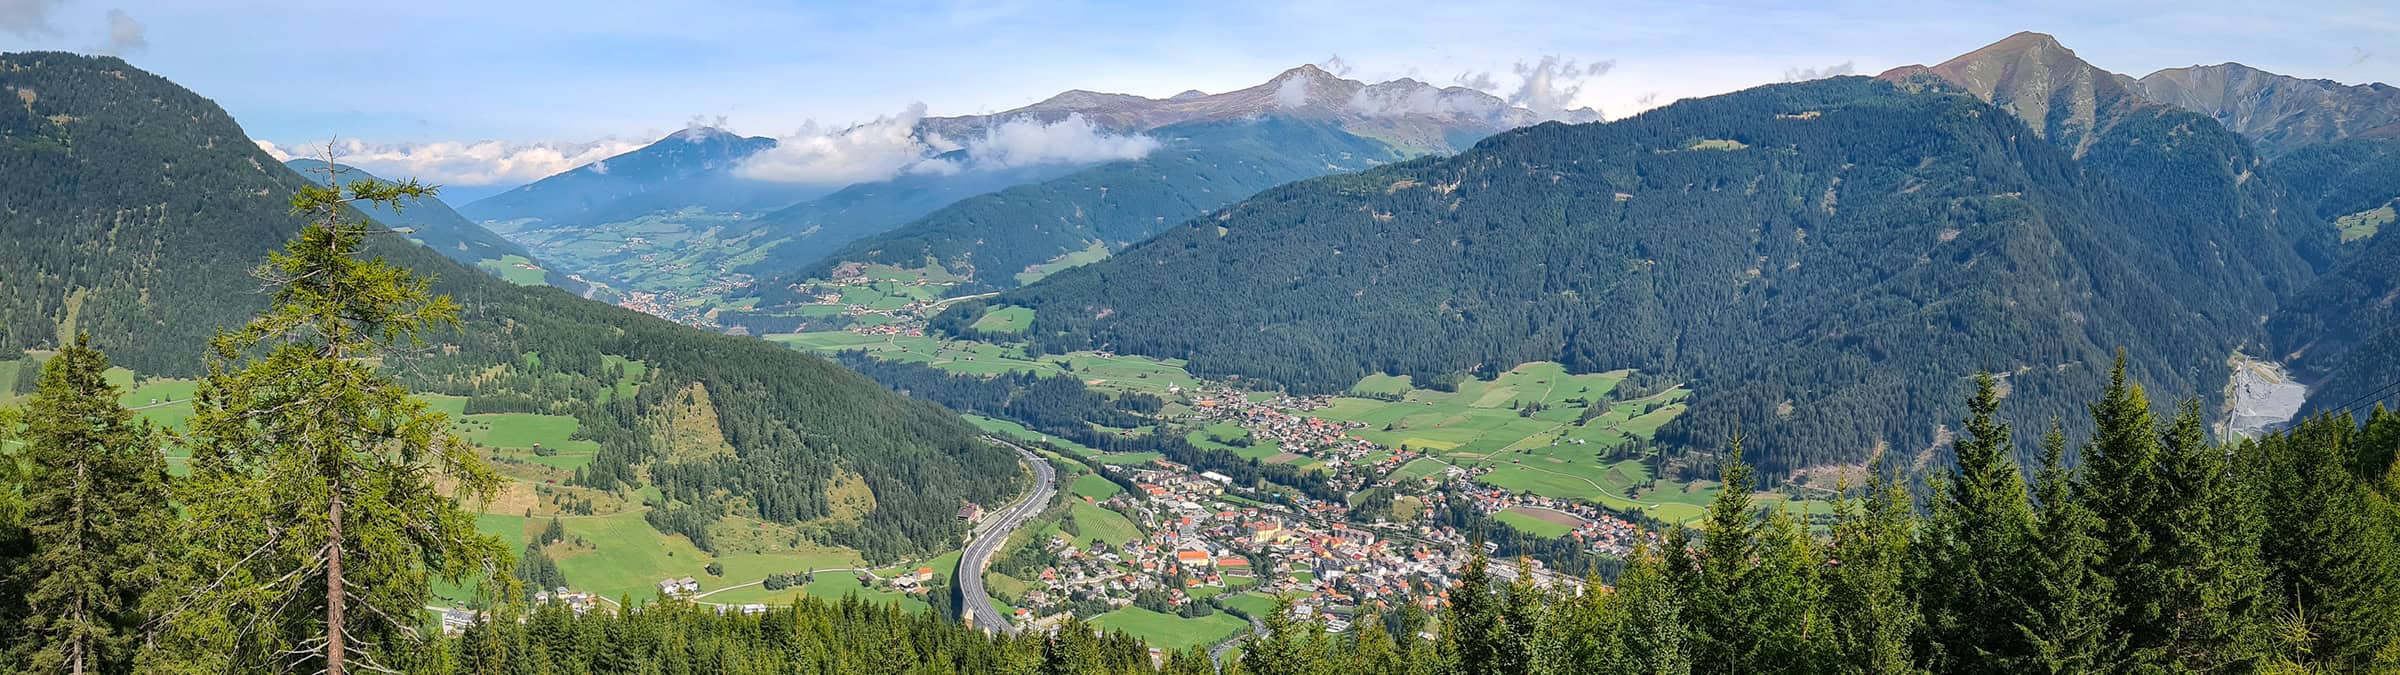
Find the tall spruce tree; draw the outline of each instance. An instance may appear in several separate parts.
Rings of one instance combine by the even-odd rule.
[[[29,539],[23,529],[24,506],[22,496],[24,489],[24,469],[17,433],[21,424],[20,410],[0,406],[0,635],[16,635],[23,632],[20,627],[25,593],[15,572],[31,551]],[[5,659],[12,640],[0,639],[0,659]]]
[[[1820,575],[1826,556],[1808,530],[1787,510],[1772,510],[1759,534],[1756,564],[1746,574],[1734,597],[1745,613],[1729,641],[1735,648],[1735,672],[1760,673],[1815,673],[1827,671],[1836,640],[1828,614],[1827,589]]]
[[[424,185],[363,179],[302,187],[291,203],[311,223],[255,273],[271,291],[272,305],[243,328],[215,339],[190,423],[194,469],[185,491],[205,578],[193,607],[217,613],[221,620],[185,636],[218,647],[230,669],[345,673],[353,662],[370,669],[402,669],[415,655],[430,578],[505,583],[508,549],[475,530],[473,518],[453,497],[490,497],[500,477],[447,429],[445,417],[376,370],[376,360],[416,343],[426,331],[455,326],[458,306],[406,269],[361,254],[374,227],[351,208],[357,202],[391,208],[433,195]]]
[[[1616,644],[1604,651],[1608,658],[1589,671],[1568,670],[1560,672],[1599,672],[1629,675],[1684,675],[1693,672],[1690,650],[1691,636],[1683,615],[1683,602],[1676,597],[1675,588],[1668,577],[1667,559],[1651,548],[1636,547],[1615,589],[1605,599],[1605,609],[1615,617],[1602,623],[1615,628],[1615,633],[1607,638]]]
[[[2241,672],[2254,668],[2262,655],[2264,636],[2260,601],[2266,574],[2259,558],[2260,507],[2254,491],[2240,481],[2227,449],[2209,440],[2198,400],[2186,399],[2162,439],[2158,523],[2152,556],[2163,576],[2151,601],[2158,604],[2165,667],[2176,672]]]
[[[2009,427],[1996,419],[2000,400],[1995,379],[1987,373],[1978,375],[1962,437],[1953,443],[1955,467],[1935,485],[1923,541],[1919,548],[1923,608],[1930,646],[1929,665],[1943,672],[1992,674],[2019,672],[2032,650],[2017,627],[2027,622],[2029,603],[2024,595],[2035,582],[2031,567],[2035,521],[2017,463]]]
[[[2400,669],[2400,542],[2396,542],[2392,519],[2377,505],[2377,496],[2353,463],[2353,443],[2367,438],[2347,414],[2309,418],[2289,429],[2242,445],[2236,462],[2259,497],[2277,516],[2266,521],[2259,548],[2266,569],[2267,613],[2304,627],[2300,643],[2289,647],[2293,663],[2333,671],[2370,672]]]
[[[1827,614],[1831,617],[1836,648],[1832,668],[1841,672],[1880,675],[1921,672],[1915,653],[1924,620],[1911,592],[1911,547],[1915,534],[1914,503],[1905,490],[1889,479],[1887,470],[1878,462],[1868,470],[1868,481],[1859,500],[1844,498],[1836,503],[1828,575]]]
[[[2034,651],[2024,663],[2025,672],[2058,674],[2113,671],[2115,644],[2107,622],[2113,615],[2112,583],[2098,571],[2106,557],[2098,534],[2104,525],[2079,496],[2075,476],[2065,465],[2066,439],[2062,425],[2055,421],[2042,442],[2043,453],[2034,491],[2039,504],[2035,542],[2037,551],[2033,609],[2027,623],[2019,627]]]
[[[160,558],[170,553],[172,525],[160,435],[119,403],[119,390],[105,379],[109,361],[80,334],[47,363],[24,413],[25,524],[34,550],[16,571],[16,586],[25,590],[26,619],[11,637],[18,652],[16,660],[27,672],[130,672],[137,641],[143,634],[143,596],[158,586]]]
[[[2101,400],[2091,406],[2094,434],[2083,453],[2086,481],[2078,499],[2103,521],[2099,536],[2104,548],[2098,575],[2110,581],[2113,595],[2108,633],[2122,643],[2124,664],[2129,668],[2163,663],[2167,632],[2162,601],[2165,569],[2154,553],[2164,524],[2157,504],[2165,487],[2161,473],[2161,442],[2148,399],[2139,384],[2128,381],[2125,360],[2121,352],[2111,374],[2111,384]]]
[[[1667,538],[1676,594],[1685,600],[1684,610],[1691,637],[1692,670],[1696,672],[1734,672],[1747,658],[1749,620],[1759,609],[1744,604],[1741,595],[1758,552],[1759,526],[1757,509],[1752,505],[1750,467],[1740,460],[1742,442],[1738,436],[1730,441],[1726,459],[1720,465],[1720,489],[1707,508],[1697,549],[1681,545],[1690,539],[1687,531],[1679,524]]]

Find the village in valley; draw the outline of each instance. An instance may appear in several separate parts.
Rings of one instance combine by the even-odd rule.
[[[1071,375],[1108,394],[1157,396],[1168,402],[1155,421],[1207,449],[1230,451],[1262,465],[1287,465],[1316,475],[1344,499],[1323,499],[1262,480],[1252,484],[1145,453],[1111,453],[1053,439],[1010,421],[969,416],[997,434],[1042,448],[1080,482],[1053,506],[1004,545],[987,575],[993,597],[1018,628],[1039,629],[1073,616],[1156,640],[1167,634],[1199,634],[1209,642],[1237,639],[1278,599],[1292,600],[1295,613],[1344,632],[1361,615],[1437,610],[1474,550],[1492,554],[1495,577],[1532,573],[1536,583],[1580,588],[1596,560],[1622,560],[1639,543],[1659,538],[1665,525],[1694,519],[1716,488],[1708,480],[1669,480],[1646,439],[1681,410],[1688,390],[1627,371],[1572,375],[1556,364],[1528,364],[1441,392],[1416,388],[1404,378],[1372,377],[1348,394],[1305,396],[1251,390],[1192,377],[1177,362],[1098,351],[1036,356],[1003,341],[1030,326],[1031,311],[1003,306],[985,311],[971,326],[981,341],[930,336],[927,319],[953,302],[957,280],[935,271],[851,266],[798,286],[803,332],[766,335],[770,340],[821,353],[851,351],[981,376],[1020,371]],[[927,580],[861,575],[860,587],[889,597],[924,596]],[[1560,569],[1533,551],[1575,551],[1582,568]],[[1825,504],[1793,493],[1786,505],[1819,512]],[[966,505],[959,516],[970,521],[986,516],[982,506]],[[704,600],[706,593],[669,588],[666,595]],[[669,312],[685,322],[707,321],[687,312]]]
[[[1089,618],[1130,607],[1187,618],[1230,608],[1256,619],[1257,610],[1279,597],[1292,599],[1296,616],[1322,621],[1330,631],[1345,632],[1363,611],[1389,617],[1409,606],[1431,613],[1445,603],[1447,590],[1479,544],[1488,555],[1499,548],[1484,535],[1432,520],[1434,510],[1458,506],[1486,517],[1504,513],[1528,515],[1565,529],[1561,535],[1604,557],[1622,557],[1654,531],[1586,503],[1513,492],[1473,481],[1484,469],[1445,464],[1432,474],[1402,475],[1399,469],[1417,461],[1441,462],[1420,451],[1390,449],[1348,433],[1362,427],[1304,414],[1327,403],[1326,398],[1261,397],[1225,388],[1194,395],[1189,422],[1202,425],[1231,422],[1281,455],[1309,458],[1351,494],[1373,489],[1402,491],[1419,504],[1410,518],[1355,513],[1351,505],[1317,500],[1292,492],[1238,485],[1230,477],[1160,459],[1134,464],[1092,463],[1100,477],[1126,488],[1104,497],[1066,495],[1135,523],[1139,536],[1120,541],[1053,534],[1027,542],[1026,591],[1008,600],[1021,627],[1040,628],[1076,614]],[[1586,570],[1559,570],[1532,556],[1496,559],[1491,571],[1504,579],[1529,571],[1537,584],[1581,588]]]

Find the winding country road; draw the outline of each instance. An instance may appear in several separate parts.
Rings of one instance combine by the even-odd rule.
[[[1024,499],[990,516],[972,531],[958,569],[960,588],[965,604],[965,619],[975,626],[990,631],[1017,632],[1013,623],[993,606],[982,577],[993,556],[1015,530],[1047,507],[1056,492],[1054,468],[1044,459],[1027,449],[997,438],[986,438],[1015,449],[1034,467],[1037,480],[1034,490]]]

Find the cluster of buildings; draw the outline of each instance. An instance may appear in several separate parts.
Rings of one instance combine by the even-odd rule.
[[[1564,537],[1588,543],[1594,551],[1619,558],[1629,555],[1634,545],[1646,538],[1655,539],[1655,533],[1649,533],[1639,525],[1583,502],[1518,493],[1461,479],[1425,496],[1430,500],[1457,500],[1488,516],[1513,509],[1521,513],[1544,511],[1571,516],[1578,521]]]
[[[535,604],[560,603],[580,615],[600,606],[602,600],[594,593],[573,591],[563,585],[553,589],[537,591],[533,597]]]
[[[695,577],[685,576],[661,580],[658,584],[660,592],[665,595],[670,597],[687,595],[697,593],[701,588]]]
[[[1099,600],[1111,609],[1131,604],[1142,592],[1162,592],[1170,608],[1180,608],[1202,597],[1249,591],[1294,598],[1296,615],[1325,622],[1329,630],[1344,631],[1361,611],[1390,612],[1411,604],[1431,611],[1446,603],[1448,590],[1473,552],[1466,536],[1449,528],[1414,522],[1384,532],[1348,522],[1341,508],[1304,505],[1299,509],[1257,504],[1226,493],[1228,480],[1162,460],[1143,466],[1114,466],[1103,469],[1121,473],[1139,488],[1097,503],[1131,518],[1144,531],[1140,540],[1115,544],[1099,541],[1085,547],[1055,536],[1047,545],[1057,563],[1044,568],[1018,602],[1020,620],[1039,625],[1082,603]],[[1528,561],[1543,583],[1580,583],[1566,576],[1550,574],[1536,561]]]

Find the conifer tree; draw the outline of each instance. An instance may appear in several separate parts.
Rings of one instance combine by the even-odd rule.
[[[1347,668],[1348,672],[1369,673],[1387,673],[1400,672],[1406,668],[1400,645],[1392,638],[1381,615],[1370,611],[1359,614],[1352,633],[1351,648]]]
[[[1835,668],[1844,672],[1874,675],[1921,672],[1913,654],[1922,628],[1922,616],[1911,594],[1910,553],[1915,523],[1913,499],[1888,477],[1880,462],[1870,468],[1862,499],[1843,498],[1836,503],[1829,564],[1827,612],[1831,619],[1836,643]]]
[[[2259,549],[2266,572],[2267,614],[2298,622],[2307,629],[2292,661],[2331,670],[2361,672],[2400,669],[2400,562],[2400,549],[2389,514],[2379,507],[2375,493],[2354,469],[2352,443],[2368,438],[2348,415],[2308,418],[2289,430],[2242,445],[2237,461],[2261,500],[2278,514],[2266,522]]]
[[[2158,505],[2159,527],[2153,536],[2152,558],[2162,575],[2151,602],[2157,603],[2166,668],[2183,672],[2238,672],[2255,666],[2264,646],[2259,602],[2266,573],[2259,559],[2259,511],[2254,492],[2240,482],[2226,450],[2209,440],[2198,400],[2186,399],[2163,438]]]
[[[2028,621],[2029,601],[2023,594],[2035,584],[2030,566],[2035,522],[2014,452],[2010,428],[1996,418],[2000,400],[1995,379],[1987,373],[1978,375],[1963,438],[1953,443],[1956,467],[1936,484],[1920,553],[1925,621],[1931,646],[1930,665],[1943,672],[1996,674],[2017,672],[2032,651],[2018,627]]]
[[[189,425],[193,441],[193,470],[184,495],[196,532],[204,578],[191,607],[220,613],[223,622],[200,629],[193,639],[222,641],[235,669],[344,673],[354,661],[370,669],[400,669],[422,640],[419,615],[431,579],[504,581],[508,549],[475,531],[473,518],[454,497],[490,497],[500,477],[446,429],[446,419],[377,370],[377,358],[400,356],[395,348],[416,345],[427,331],[456,325],[457,304],[429,291],[430,281],[378,258],[362,258],[372,226],[351,208],[361,202],[395,209],[434,192],[422,184],[358,180],[300,188],[292,208],[311,222],[255,273],[271,291],[272,305],[247,325],[215,340]]]
[[[1743,604],[1740,594],[1745,587],[1752,562],[1757,555],[1759,526],[1756,510],[1752,504],[1750,469],[1741,459],[1741,438],[1735,437],[1720,468],[1720,487],[1703,516],[1704,526],[1697,549],[1688,549],[1680,543],[1690,540],[1687,531],[1679,524],[1667,538],[1676,595],[1683,599],[1691,639],[1692,670],[1696,672],[1730,672],[1738,669],[1746,656],[1747,638],[1743,633],[1757,609]]]
[[[1543,623],[1549,618],[1546,606],[1549,602],[1548,593],[1537,585],[1530,562],[1527,558],[1519,557],[1514,576],[1501,597],[1500,613],[1500,628],[1497,632],[1496,660],[1492,665],[1491,672],[1520,675],[1532,672],[1536,638]]]
[[[1306,673],[1308,645],[1306,631],[1292,616],[1294,606],[1290,598],[1277,598],[1268,616],[1261,618],[1266,633],[1252,641],[1242,653],[1239,664],[1242,671],[1259,675],[1280,675]]]
[[[2111,384],[2101,400],[2091,406],[2095,434],[2083,452],[2085,483],[2077,498],[2102,520],[2099,536],[2103,551],[2098,572],[2113,588],[2108,634],[2121,641],[2122,655],[2126,667],[2163,663],[2165,635],[2161,585],[2165,571],[2154,554],[2163,525],[2156,505],[2165,486],[2160,466],[2160,440],[2149,402],[2140,385],[2127,380],[2125,357],[2120,353],[2111,375]]]
[[[1450,649],[1447,659],[1458,673],[1493,673],[1503,661],[1503,643],[1506,639],[1502,602],[1491,585],[1488,562],[1480,543],[1476,542],[1469,561],[1462,570],[1459,580],[1450,591],[1450,606],[1441,623],[1444,645]]]
[[[1608,611],[1618,618],[1604,623],[1616,627],[1612,637],[1616,645],[1607,650],[1610,660],[1602,663],[1596,671],[1631,675],[1684,675],[1693,672],[1689,649],[1690,631],[1684,620],[1681,603],[1668,576],[1667,560],[1659,552],[1637,546],[1615,589],[1606,600]]]
[[[143,596],[158,585],[160,558],[171,551],[172,515],[167,506],[165,466],[158,432],[120,405],[118,389],[106,381],[107,358],[82,335],[46,363],[24,415],[24,523],[34,550],[15,571],[16,586],[25,590],[26,619],[12,638],[21,652],[17,661],[28,671],[84,673],[129,672],[136,643],[143,633]]]
[[[2105,554],[2098,536],[2102,523],[2080,497],[2073,474],[2063,463],[2067,441],[2062,426],[2055,421],[2042,442],[2043,453],[2034,491],[2040,507],[2034,544],[2038,552],[2032,610],[2027,624],[2019,627],[2034,651],[2024,663],[2026,672],[2060,674],[2110,671],[2115,645],[2108,631],[2108,619],[2113,616],[2110,581],[2098,573]]]
[[[1756,565],[1746,574],[1734,597],[1746,613],[1727,641],[1736,647],[1734,672],[1767,673],[1815,673],[1825,671],[1835,638],[1826,609],[1826,588],[1819,574],[1826,558],[1814,539],[1790,512],[1779,509],[1771,512],[1760,531]]]

